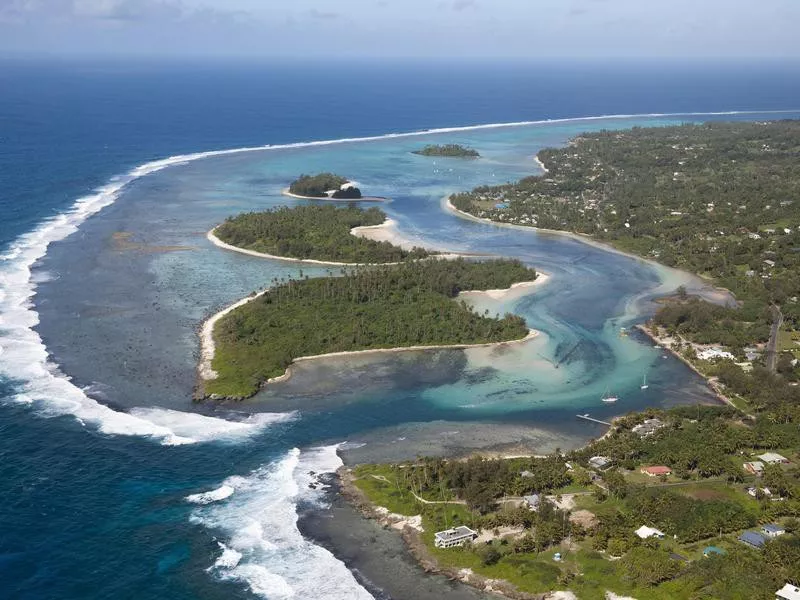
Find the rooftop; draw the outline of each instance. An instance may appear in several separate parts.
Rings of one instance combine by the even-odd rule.
[[[763,526],[762,527],[763,530],[770,533],[778,533],[786,531],[783,527],[774,523],[770,523]]]
[[[656,537],[660,538],[664,537],[664,533],[656,528],[652,528],[647,526],[642,526],[635,531],[636,535],[642,539],[646,539],[652,537]]]
[[[775,593],[776,597],[786,600],[800,600],[800,588],[789,583],[786,583],[783,587]]]
[[[466,537],[471,537],[477,535],[476,532],[465,526],[459,526],[457,527],[435,533],[435,537],[443,541],[450,541],[460,539]]]
[[[785,463],[789,462],[787,458],[779,454],[771,452],[762,454],[758,457],[763,461],[769,463],[775,463],[780,462]]]
[[[766,540],[762,535],[756,532],[752,531],[745,531],[739,536],[739,540],[753,546],[760,547],[764,546]]]

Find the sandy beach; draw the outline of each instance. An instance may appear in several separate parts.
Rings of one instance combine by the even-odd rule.
[[[398,262],[386,263],[352,263],[303,259],[273,255],[239,247],[229,244],[221,240],[215,235],[216,227],[205,234],[207,239],[216,246],[223,249],[255,257],[289,262],[322,266],[388,266],[402,264]],[[388,219],[383,224],[372,226],[364,226],[353,228],[350,233],[358,237],[362,237],[376,241],[387,241],[406,250],[410,250],[418,245],[402,236],[397,230],[395,221]],[[434,254],[431,258],[451,260],[462,257],[478,257],[483,255],[453,253]]]
[[[201,380],[206,381],[216,379],[219,374],[211,367],[215,352],[215,346],[213,336],[213,331],[217,322],[226,315],[237,308],[246,304],[264,294],[267,290],[261,292],[242,299],[218,312],[204,322],[201,328],[200,335],[201,344],[200,353],[201,358],[198,367],[198,373]]]
[[[295,194],[289,191],[289,188],[285,188],[280,191],[282,195],[298,199],[320,201],[343,202],[387,202],[391,200],[389,198],[374,196],[363,196],[360,198],[337,198],[327,197],[305,196]]]
[[[551,276],[548,274],[537,271],[537,276],[534,281],[520,282],[513,284],[510,288],[478,291],[465,291],[460,293],[458,297],[467,297],[478,298],[483,297],[502,302],[514,300],[529,294],[535,288],[537,288],[547,283]]]

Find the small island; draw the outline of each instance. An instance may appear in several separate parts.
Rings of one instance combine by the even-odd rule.
[[[465,347],[529,339],[531,333],[521,317],[509,314],[499,318],[477,314],[464,302],[453,301],[461,291],[503,288],[536,279],[537,273],[516,260],[471,261],[434,259],[387,266],[355,269],[338,277],[292,280],[276,285],[263,293],[239,304],[212,323],[212,343],[210,368],[201,368],[202,384],[201,397],[241,399],[254,395],[263,383],[288,377],[287,370],[295,360],[335,353],[444,347]]]
[[[282,207],[261,212],[251,212],[229,218],[213,231],[214,236],[223,242],[234,247],[280,258],[322,261],[332,263],[370,264],[394,263],[425,258],[434,254],[421,248],[407,250],[386,241],[378,241],[351,234],[353,228],[378,226],[386,223],[386,214],[378,208],[363,209],[355,206],[336,207],[328,205],[316,206]]]
[[[480,154],[476,150],[457,144],[445,144],[441,145],[428,145],[421,149],[411,153],[424,156],[432,156],[454,158],[479,158]]]
[[[338,199],[358,200],[362,198],[361,190],[344,177],[328,172],[315,175],[302,175],[292,183],[288,189],[289,194],[305,198]]]

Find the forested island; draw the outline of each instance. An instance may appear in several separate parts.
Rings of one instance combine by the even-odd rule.
[[[423,148],[412,152],[412,153],[424,156],[432,156],[458,158],[477,158],[481,156],[476,150],[457,144],[449,144],[437,145],[427,145]]]
[[[379,263],[391,263],[425,258],[433,254],[421,248],[406,250],[385,241],[376,241],[352,235],[351,230],[357,227],[382,225],[386,220],[386,214],[378,208],[365,209],[353,206],[339,207],[324,205],[318,206],[281,207],[261,212],[245,213],[228,219],[214,230],[214,235],[227,244],[262,253],[281,257],[356,264]]]
[[[733,599],[771,600],[786,582],[800,585],[800,469],[800,428],[783,420],[774,405],[755,418],[745,418],[731,407],[681,407],[667,411],[653,410],[617,419],[611,434],[579,450],[545,457],[454,460],[427,457],[395,465],[362,465],[342,474],[346,493],[367,515],[402,528],[416,556],[431,568],[480,587],[490,586],[513,598],[530,598],[556,590],[571,590],[582,600],[603,600],[607,593],[658,600]],[[436,548],[434,533],[462,525],[481,535],[463,547]],[[654,464],[661,475],[649,476],[644,470]],[[747,469],[757,461],[762,470],[757,475]]]
[[[363,197],[360,189],[349,182],[349,180],[341,176],[328,172],[315,175],[302,175],[292,182],[289,188],[289,193],[298,196],[312,198],[351,199],[355,200]]]
[[[698,299],[674,297],[657,315],[649,331],[707,375],[739,406],[759,408],[767,395],[783,398],[791,405],[800,404],[800,392],[793,384],[800,380],[800,302],[800,160],[800,121],[714,123],[583,133],[563,148],[543,150],[538,154],[548,173],[510,184],[480,188],[450,197],[456,209],[497,222],[576,232],[671,266],[692,271],[735,293],[738,306],[718,307]],[[709,357],[707,350],[720,347],[735,359]]]
[[[500,317],[476,314],[465,303],[454,300],[460,291],[507,288],[516,283],[535,280],[536,272],[515,260],[474,261],[434,259],[389,266],[354,269],[338,277],[277,281],[262,295],[230,312],[217,323],[213,331],[215,352],[212,364],[218,377],[204,382],[204,394],[235,398],[251,397],[269,378],[282,376],[294,359],[328,353],[421,346],[451,346],[491,343],[523,339],[530,333],[522,318],[510,314]]]

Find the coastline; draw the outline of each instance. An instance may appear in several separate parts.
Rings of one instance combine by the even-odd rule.
[[[202,324],[200,331],[200,361],[197,368],[200,381],[203,382],[217,378],[218,374],[211,366],[215,352],[215,345],[213,337],[213,331],[217,322],[232,311],[263,295],[268,289],[262,291],[246,297],[234,303],[214,314]]]
[[[312,259],[302,259],[269,254],[243,248],[224,242],[215,235],[216,226],[206,233],[206,238],[213,244],[222,249],[239,253],[254,257],[294,263],[309,264],[320,266],[350,266],[354,267],[373,266],[394,266],[403,262],[373,263],[354,263],[327,261]],[[388,218],[383,224],[372,226],[362,226],[351,229],[350,234],[359,237],[380,241],[389,241],[405,250],[409,250],[414,247],[395,230],[396,222]],[[436,253],[420,260],[437,259],[451,260],[467,257],[476,257],[481,255],[454,253]],[[378,232],[377,236],[371,232]]]
[[[344,356],[449,349],[463,349],[487,347],[497,347],[528,342],[541,335],[538,330],[530,329],[525,337],[513,340],[468,344],[444,344],[370,349],[327,353],[294,358],[283,374],[267,379],[261,386],[289,380],[292,376],[292,366],[296,363],[313,360]],[[215,355],[215,346],[213,338],[213,331],[217,322],[229,313],[266,293],[268,288],[240,300],[219,311],[203,322],[200,331],[200,360],[197,369],[200,390],[203,383],[217,378],[218,374],[211,366]],[[511,295],[523,295],[544,284],[550,279],[549,275],[537,272],[535,281],[519,282],[506,289],[462,292],[457,297],[463,294],[484,295],[495,300],[506,300]]]
[[[363,196],[359,198],[337,198],[327,197],[305,196],[293,193],[289,191],[289,188],[285,188],[281,190],[281,195],[297,199],[322,201],[341,202],[387,202],[391,200],[385,197],[371,196]]]
[[[670,344],[665,340],[652,331],[644,324],[639,324],[634,327],[641,332],[654,342],[667,351],[690,368],[694,372],[702,378],[713,392],[716,398],[721,402],[737,410],[741,410],[729,397],[722,392],[718,383],[711,378],[701,372],[694,364],[672,348]]]

